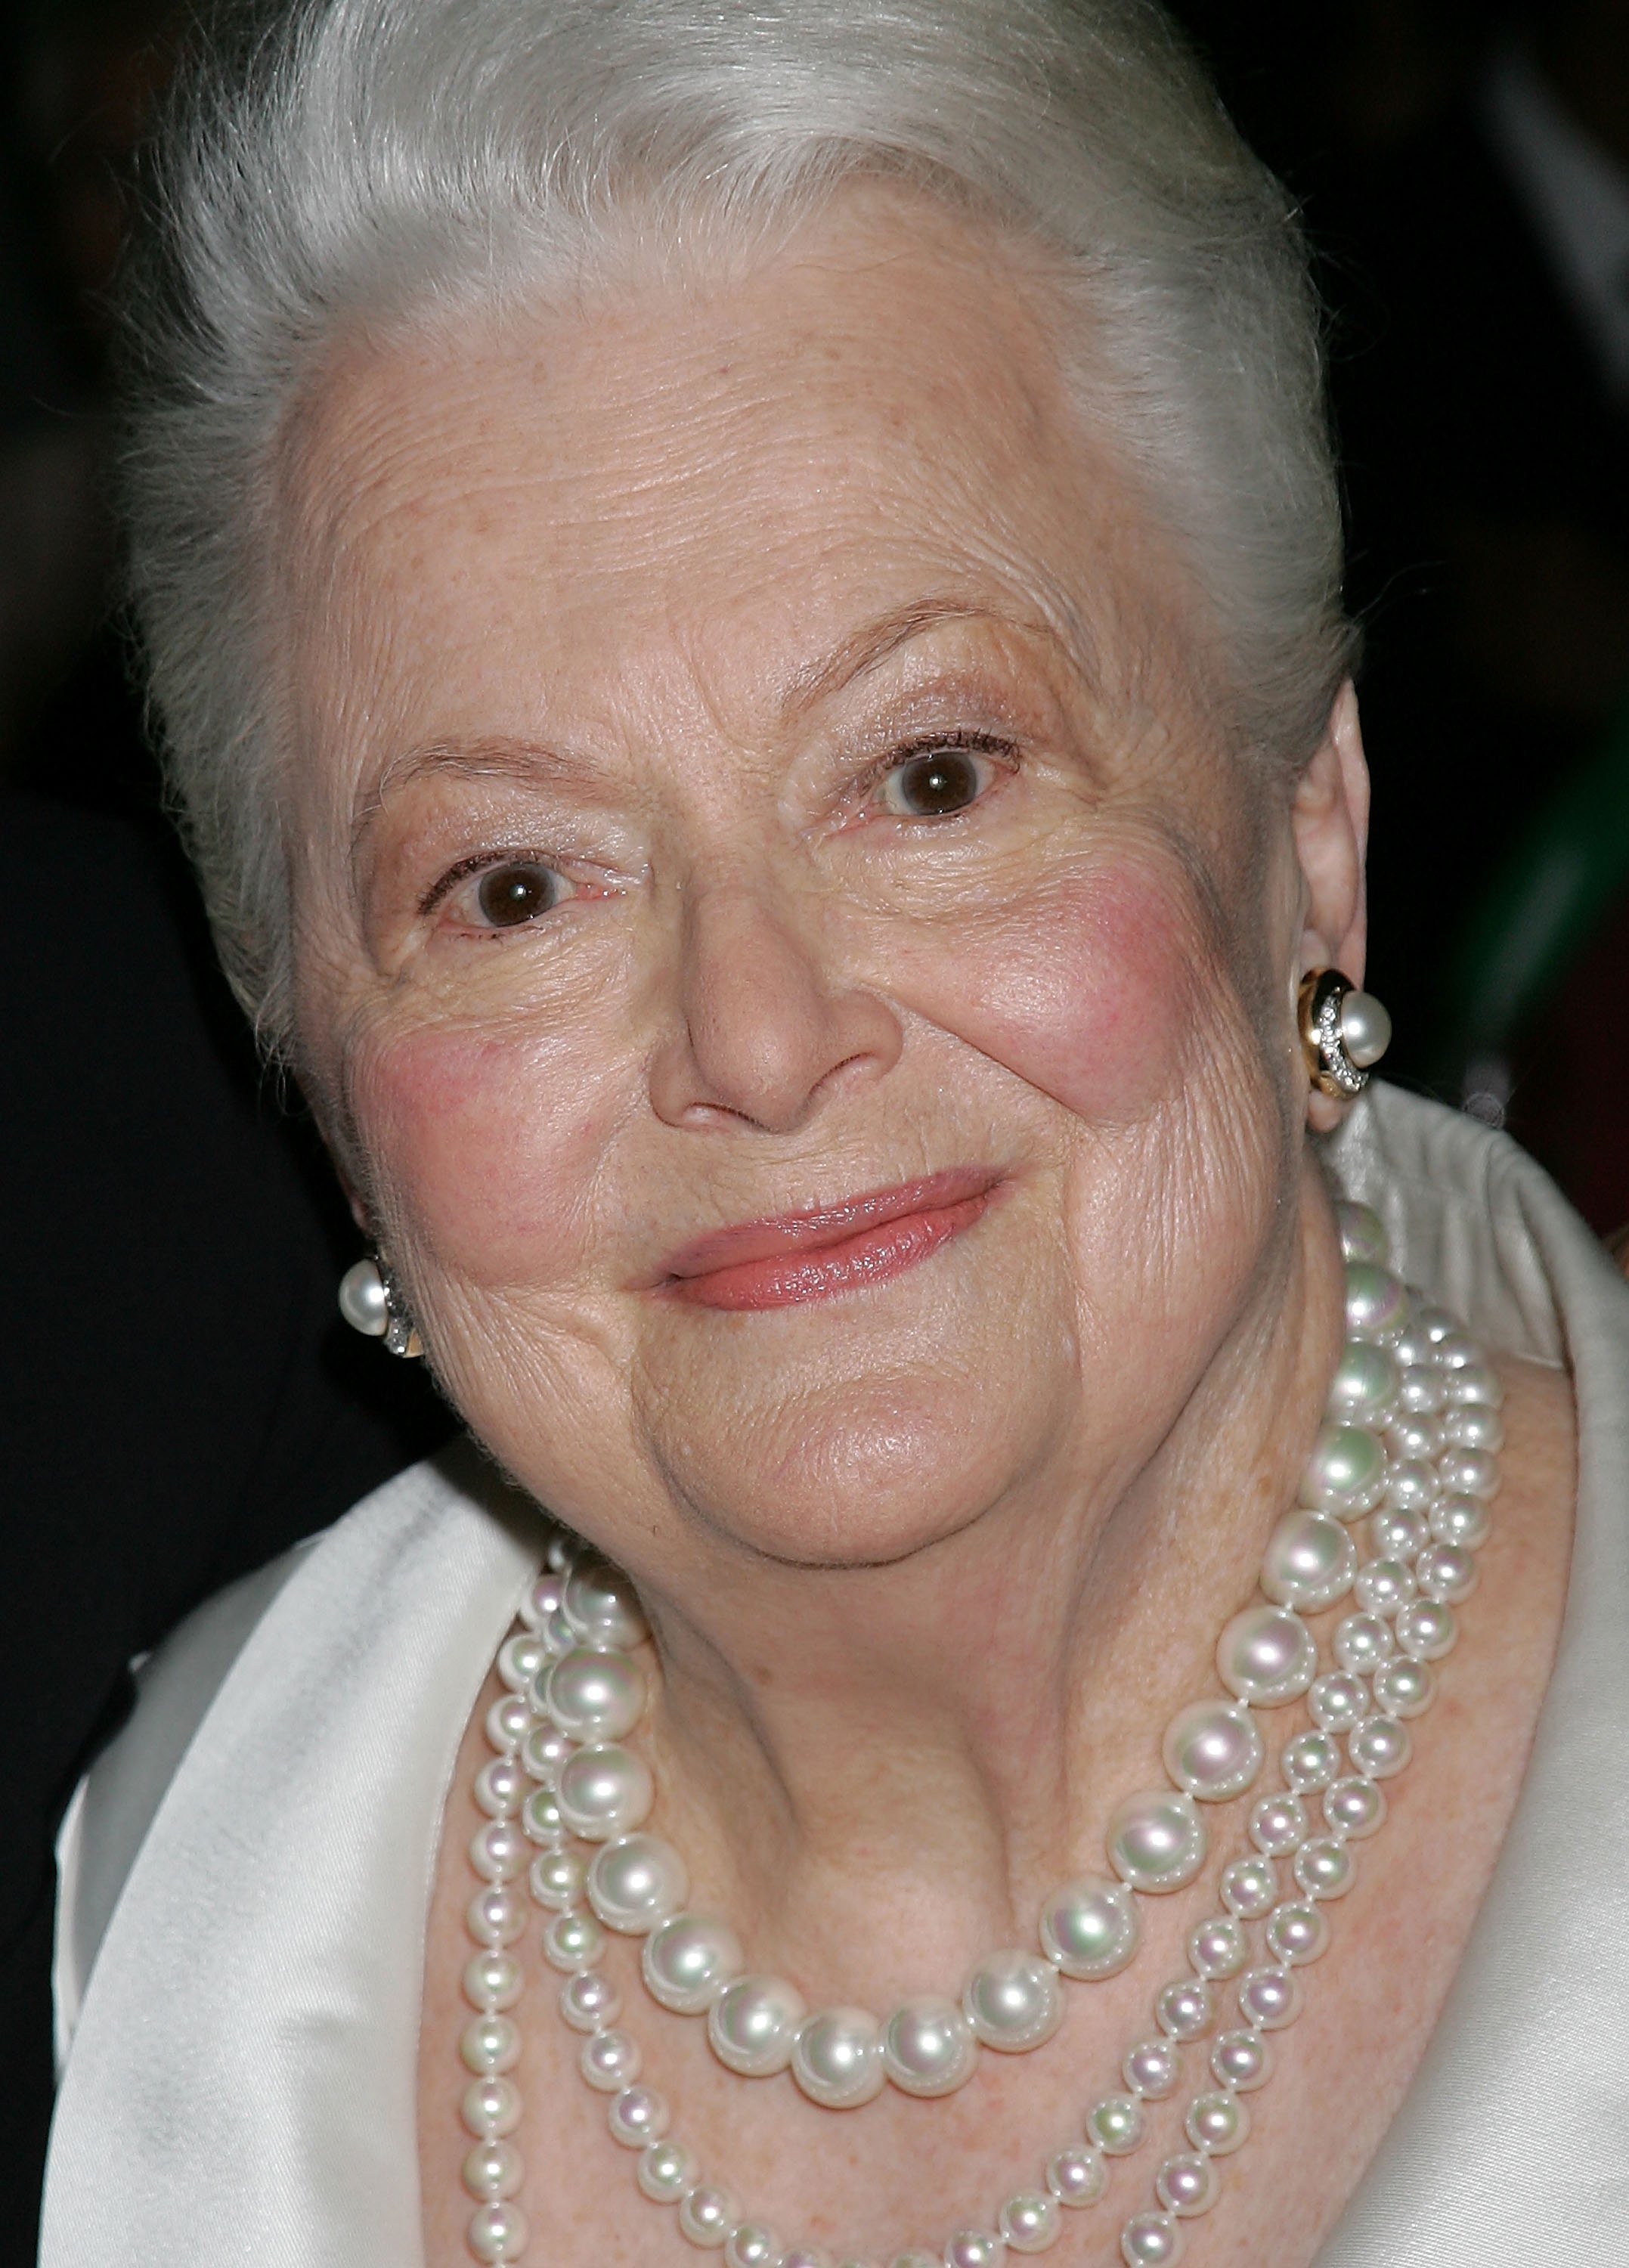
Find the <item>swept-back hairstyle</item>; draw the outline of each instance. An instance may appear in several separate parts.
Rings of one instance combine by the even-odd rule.
[[[892,179],[1005,225],[1049,252],[1101,378],[1089,412],[1124,456],[1148,509],[1180,543],[1210,613],[1235,740],[1270,764],[1294,768],[1312,751],[1352,652],[1341,603],[1339,512],[1323,403],[1319,327],[1297,220],[1280,187],[1247,150],[1154,0],[291,0],[235,11],[188,75],[155,161],[151,221],[129,298],[132,416],[126,474],[134,597],[169,774],[229,975],[269,1046],[290,1039],[289,892],[278,783],[284,750],[269,651],[272,473],[279,436],[313,368],[342,328],[583,284],[629,227],[761,241],[856,178]]]

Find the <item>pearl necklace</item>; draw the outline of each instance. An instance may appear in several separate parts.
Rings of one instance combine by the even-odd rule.
[[[1108,2161],[1131,2154],[1146,2137],[1145,2105],[1177,2091],[1185,2049],[1213,2032],[1226,1985],[1238,2021],[1212,2043],[1207,2081],[1185,2108],[1186,2149],[1164,2159],[1154,2179],[1154,2203],[1124,2222],[1120,2249],[1129,2268],[1164,2268],[1182,2257],[1185,2224],[1219,2195],[1218,2164],[1249,2138],[1248,2095],[1271,2076],[1271,2035],[1294,2021],[1302,2005],[1299,1970],[1327,1949],[1329,1906],[1353,1886],[1357,1844],[1383,1824],[1386,1780],[1410,1761],[1410,1721],[1434,1697],[1433,1663],[1456,1643],[1455,1607],[1472,1591],[1498,1476],[1502,1388],[1480,1351],[1443,1310],[1416,1305],[1386,1266],[1382,1224],[1366,1207],[1341,1204],[1347,1335],[1296,1506],[1279,1521],[1263,1557],[1259,1599],[1227,1623],[1215,1656],[1228,1697],[1190,1703],[1169,1724],[1161,1750],[1171,1786],[1131,1796],[1112,1815],[1106,1844],[1112,1875],[1081,1874],[1050,1895],[1038,1918],[1039,1955],[1009,1948],[980,1962],[960,1995],[915,1998],[880,2021],[850,2007],[810,2012],[787,1981],[752,1974],[728,1925],[684,1911],[689,1876],[676,1850],[642,1829],[655,1796],[648,1766],[623,1743],[644,1712],[646,1680],[627,1650],[646,1634],[636,1599],[615,1569],[559,1533],[496,1664],[506,1689],[485,1721],[492,1756],[475,1786],[487,1821],[469,1846],[480,1888],[466,1913],[475,1950],[462,1980],[475,2014],[462,2033],[467,2187],[479,2201],[467,2238],[477,2261],[519,2261],[528,2242],[519,2192],[519,2030],[510,2016],[524,1982],[512,1948],[527,1928],[519,1875],[548,1912],[543,1955],[564,1976],[560,2014],[584,2037],[579,2066],[588,2085],[608,2095],[611,2136],[637,2154],[638,2184],[699,2249],[721,2248],[726,2268],[833,2268],[825,2253],[783,2247],[668,2136],[668,2106],[641,2078],[638,2044],[620,2027],[620,1994],[599,1968],[608,1929],[642,1938],[641,1974],[652,1997],[674,2012],[703,2016],[719,2060],[746,2077],[788,2069],[805,2095],[829,2108],[858,2108],[888,2082],[919,2097],[947,2095],[972,2078],[981,2048],[1019,2053],[1050,2039],[1063,2015],[1058,1977],[1088,1982],[1118,1973],[1135,1956],[1140,1933],[1136,1897],[1179,1891],[1204,1868],[1210,1837],[1199,1806],[1246,1793],[1264,1771],[1266,1744],[1254,1712],[1306,1697],[1313,1727],[1286,1741],[1277,1761],[1283,1790],[1259,1797],[1248,1814],[1249,1845],[1220,1873],[1220,1908],[1188,1933],[1188,1970],[1154,1995],[1151,2027],[1122,2058],[1119,2087],[1091,2103],[1080,2142],[1054,2152],[1036,2188],[1007,2198],[988,2228],[956,2230],[940,2250],[898,2253],[890,2268],[997,2268],[1007,2252],[1040,2252],[1058,2238],[1063,2209],[1094,2205],[1108,2189]],[[1334,1627],[1330,1668],[1303,1617],[1351,1594],[1356,1604]],[[1360,1563],[1353,1528],[1367,1520],[1370,1555]]]

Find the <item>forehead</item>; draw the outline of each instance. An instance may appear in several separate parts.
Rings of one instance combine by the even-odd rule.
[[[372,723],[455,729],[472,698],[520,708],[630,685],[630,663],[741,681],[797,667],[864,618],[947,590],[1080,639],[1084,623],[1124,599],[1124,556],[1109,557],[1131,518],[1108,452],[1090,441],[1066,385],[1040,264],[990,232],[894,195],[852,199],[733,277],[709,279],[638,262],[589,299],[351,350],[335,360],[301,418],[287,453],[283,552],[298,659],[290,684],[334,688],[340,657],[350,703]],[[534,716],[488,718],[525,730]]]

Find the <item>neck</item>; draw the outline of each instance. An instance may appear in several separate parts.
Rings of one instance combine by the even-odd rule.
[[[687,1854],[695,1905],[726,1911],[743,1932],[752,1961],[806,1982],[820,1997],[882,2005],[889,1993],[933,1989],[993,1944],[1029,1943],[1042,1896],[1072,1872],[1102,1870],[1104,1827],[1117,1801],[1163,1783],[1159,1742],[1181,1704],[1217,1690],[1212,1656],[1221,1625],[1248,1599],[1271,1525],[1294,1498],[1339,1346],[1341,1257],[1317,1167],[1307,1165],[1294,1225],[1154,1451],[1128,1469],[1072,1470],[1049,1461],[955,1535],[886,1567],[807,1570],[756,1562],[715,1566],[685,1594],[647,1598],[663,1663],[660,1700],[650,1720],[662,1800],[662,1827]]]

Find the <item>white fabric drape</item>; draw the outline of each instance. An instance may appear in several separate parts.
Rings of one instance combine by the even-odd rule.
[[[203,1610],[157,1658],[136,1718],[93,1771],[63,1843],[57,1994],[70,2044],[50,2151],[41,2268],[166,2268],[248,2260],[257,2268],[423,2268],[414,2112],[424,1929],[441,1814],[462,1726],[536,1559],[536,1524],[465,1451],[401,1476],[298,1556]],[[1538,2260],[1629,2258],[1629,1290],[1544,1175],[1508,1143],[1442,1109],[1375,1089],[1330,1148],[1339,1181],[1385,1218],[1399,1264],[1500,1347],[1573,1366],[1581,1420],[1578,1535],[1560,1653],[1511,1832],[1426,2061],[1317,2268],[1532,2268]],[[144,1838],[130,1790],[165,1783]]]

